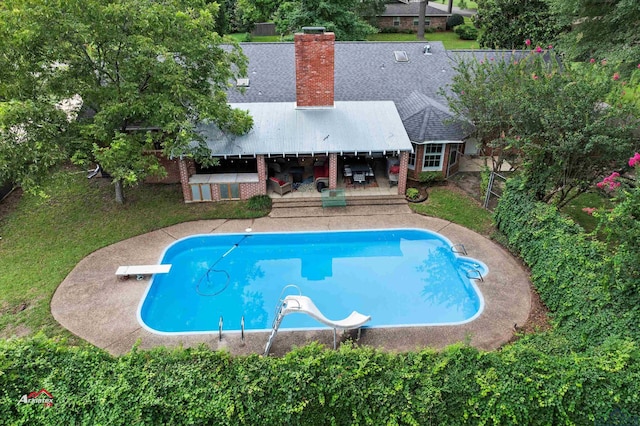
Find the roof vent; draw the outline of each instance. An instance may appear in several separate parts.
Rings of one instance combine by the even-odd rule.
[[[316,27],[309,26],[307,27],[302,27],[302,32],[305,34],[324,34],[325,32],[325,27],[320,27],[322,26]]]
[[[409,62],[409,59],[407,54],[406,51],[394,51],[394,55],[396,63],[397,62]]]
[[[249,78],[238,78],[236,81],[236,86],[239,87],[249,87],[250,83]]]

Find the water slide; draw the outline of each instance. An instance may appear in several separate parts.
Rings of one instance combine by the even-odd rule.
[[[354,310],[349,316],[342,320],[334,321],[327,318],[323,315],[310,298],[300,295],[287,295],[284,300],[282,314],[284,316],[293,313],[303,313],[308,315],[331,328],[344,330],[349,329],[354,329],[359,328],[367,322],[371,320],[371,316],[364,315]]]

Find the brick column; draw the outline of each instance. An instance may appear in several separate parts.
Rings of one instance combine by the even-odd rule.
[[[264,155],[256,155],[257,163],[257,169],[258,177],[260,185],[260,190],[259,194],[262,195],[267,194],[267,177],[268,173],[266,161]]]
[[[400,172],[399,172],[397,189],[399,195],[405,195],[406,190],[407,186],[408,168],[409,152],[407,151],[401,151],[399,158]]]
[[[336,153],[330,153],[328,158],[329,160],[329,189],[336,189],[337,187],[338,164],[338,158]]]
[[[185,203],[193,202],[191,190],[189,184],[189,169],[188,165],[187,160],[181,158],[177,160],[179,168],[180,180],[184,199]]]

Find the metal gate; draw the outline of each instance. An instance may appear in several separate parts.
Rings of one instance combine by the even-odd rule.
[[[506,177],[495,172],[491,172],[488,184],[484,202],[483,207],[486,209],[493,210],[501,196],[504,189],[504,186],[507,179]]]

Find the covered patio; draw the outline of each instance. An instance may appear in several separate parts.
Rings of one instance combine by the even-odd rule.
[[[259,103],[231,104],[235,108],[247,110],[254,119],[254,126],[250,132],[240,136],[228,135],[212,124],[200,124],[199,130],[212,154],[224,161],[242,164],[255,164],[255,171],[242,170],[217,174],[214,168],[207,173],[198,173],[196,167],[181,166],[181,181],[186,202],[218,201],[224,199],[245,199],[262,194],[284,197],[320,196],[318,190],[343,188],[354,195],[367,191],[367,195],[404,194],[406,187],[407,166],[412,146],[394,103],[390,101],[338,102],[331,108],[296,107],[294,103]],[[397,165],[391,180],[389,174],[391,165]]]

